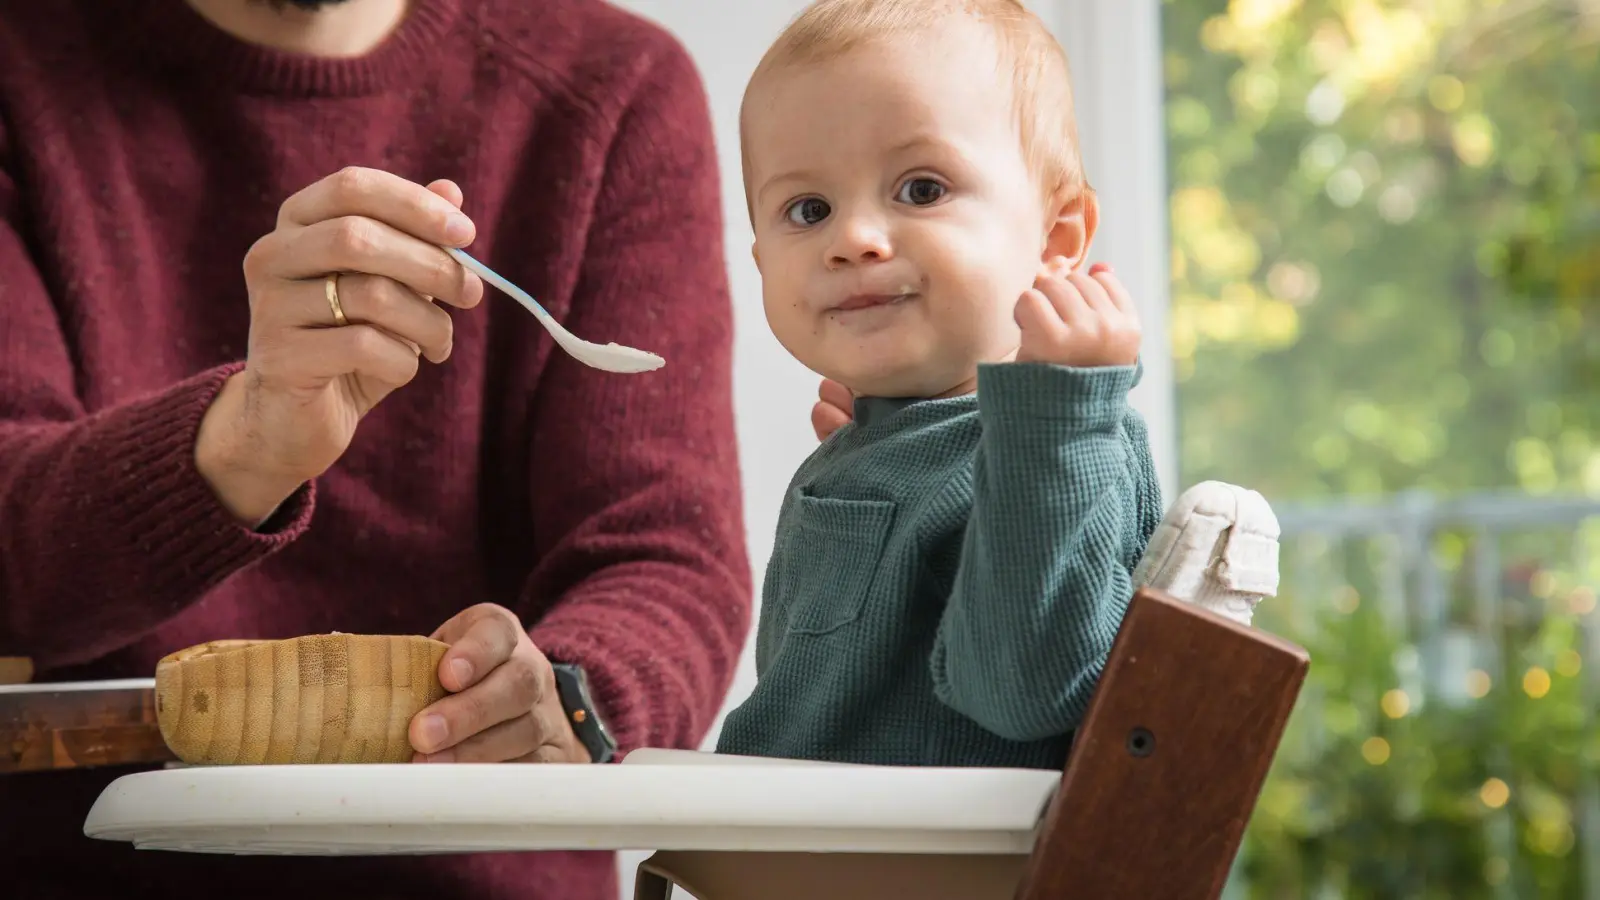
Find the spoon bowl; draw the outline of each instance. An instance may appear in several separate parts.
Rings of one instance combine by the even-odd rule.
[[[613,343],[602,345],[581,339],[569,332],[559,323],[530,295],[478,260],[458,248],[444,247],[445,251],[468,269],[516,300],[534,315],[562,349],[575,359],[593,368],[614,373],[633,374],[656,370],[666,363],[660,355]]]

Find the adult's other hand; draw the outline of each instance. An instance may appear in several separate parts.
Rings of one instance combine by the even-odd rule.
[[[812,408],[811,419],[814,430],[819,441],[825,440],[835,431],[853,419],[853,397],[849,389],[842,385],[829,379],[823,379],[819,388],[819,400]]]
[[[446,360],[452,348],[453,320],[433,299],[464,309],[475,307],[483,296],[482,282],[445,253],[441,246],[465,246],[475,238],[475,224],[460,210],[461,192],[452,182],[438,181],[426,187],[383,171],[348,167],[292,195],[280,208],[276,228],[253,245],[242,264],[252,312],[245,369],[228,381],[201,422],[196,445],[196,466],[233,515],[253,525],[265,520],[300,484],[321,474],[345,452],[364,414],[416,375],[421,357],[436,363]]]
[[[503,606],[486,603],[468,608],[442,624],[431,637],[451,645],[440,660],[439,677],[449,695],[420,711],[411,722],[409,734],[417,762],[591,762],[591,757],[568,723],[550,662],[534,645],[517,616]]]

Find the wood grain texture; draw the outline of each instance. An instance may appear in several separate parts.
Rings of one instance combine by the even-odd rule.
[[[154,691],[147,687],[88,689],[43,684],[21,691],[0,692],[0,774],[106,766],[159,764],[177,759],[162,738],[156,719]]]
[[[447,644],[419,636],[329,634],[281,640],[218,641],[187,648],[159,660],[156,673],[156,716],[164,741],[183,762],[216,765],[409,762],[413,754],[407,731],[414,714],[446,694],[436,671]]]
[[[1214,900],[1219,897],[1310,665],[1304,648],[1150,589],[1143,589],[1132,602],[1069,758],[1061,786],[1049,806],[1015,900],[1057,900],[1061,898],[1160,898],[1164,900]]]

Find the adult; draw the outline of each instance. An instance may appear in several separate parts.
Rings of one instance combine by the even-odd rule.
[[[824,440],[839,428],[853,419],[854,398],[849,389],[837,382],[824,378],[819,383],[818,400],[814,403],[811,413],[811,423],[818,440]]]
[[[687,53],[662,30],[598,0],[124,0],[0,0],[0,655],[32,656],[40,682],[150,676],[161,655],[204,640],[329,632],[434,633],[452,645],[439,671],[450,694],[411,723],[411,740],[424,760],[586,762],[594,757],[569,724],[551,666],[578,666],[618,747],[698,745],[721,705],[750,621],[750,593],[731,402],[731,325],[716,158],[704,91]],[[82,837],[83,816],[117,770],[0,776],[0,864],[8,897],[171,897],[202,891],[237,897],[603,898],[616,895],[615,858],[607,852],[292,860],[147,852]],[[654,350],[668,361],[656,372],[622,376],[586,368],[560,352],[529,312],[458,267],[440,247],[462,246],[535,295],[579,337]]]

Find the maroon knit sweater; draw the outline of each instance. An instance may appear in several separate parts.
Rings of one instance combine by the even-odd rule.
[[[426,633],[471,603],[494,600],[518,611],[548,656],[585,665],[622,747],[698,745],[723,701],[750,619],[750,593],[731,402],[732,329],[715,152],[704,91],[687,53],[659,28],[596,0],[424,0],[379,50],[360,60],[309,60],[242,44],[209,25],[180,0],[0,0],[0,655],[32,655],[44,681],[151,676],[162,654],[214,638],[279,638],[326,631]],[[454,178],[479,229],[470,252],[534,294],[578,336],[662,353],[666,368],[631,377],[584,368],[559,351],[529,313],[491,287],[477,310],[455,311],[454,351],[368,415],[343,459],[291,499],[272,533],[254,533],[228,519],[192,466],[196,424],[226,375],[241,365],[250,321],[240,262],[289,194],[347,165],[379,167],[417,181]],[[22,898],[323,897],[595,900],[615,896],[614,856],[603,853],[282,860],[140,851],[82,836],[83,819],[100,790],[124,769],[0,777],[0,894]]]

